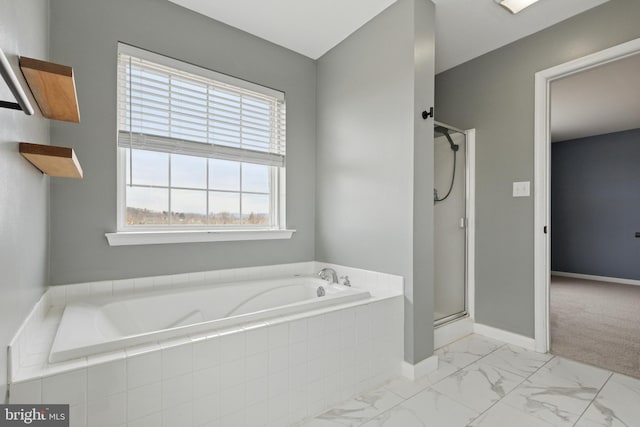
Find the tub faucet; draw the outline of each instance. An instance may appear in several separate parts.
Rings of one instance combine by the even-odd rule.
[[[339,283],[338,278],[338,276],[335,270],[331,268],[324,268],[319,271],[318,275],[321,279],[329,281],[330,283],[337,284]]]

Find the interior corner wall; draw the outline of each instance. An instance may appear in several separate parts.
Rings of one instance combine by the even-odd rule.
[[[475,306],[477,322],[529,337],[534,337],[534,241],[533,236],[534,198],[511,198],[512,181],[534,181],[534,76],[536,72],[640,37],[640,27],[637,23],[640,12],[640,3],[636,0],[612,0],[604,4],[544,30],[437,75],[436,80],[436,119],[464,129],[476,128],[476,284]]]
[[[51,284],[58,284],[251,266],[314,260],[315,171],[316,65],[313,60],[164,0],[55,0],[51,5],[51,57],[53,61],[70,65],[74,68],[81,119],[81,124],[52,123],[51,143],[74,148],[85,173],[84,180],[56,180],[51,183]],[[277,240],[109,247],[104,233],[116,231],[116,75],[117,45],[119,41],[286,92],[287,106],[287,227],[297,230],[291,240]]]
[[[640,231],[640,171],[637,164],[640,157],[640,129],[625,131],[554,143],[551,146],[551,237],[552,271],[556,271],[625,279],[640,280],[640,241],[634,234]]]
[[[36,112],[34,116],[27,116],[21,111],[0,108],[0,207],[0,270],[2,277],[0,284],[0,404],[5,400],[7,376],[7,346],[27,314],[42,294],[47,283],[48,263],[49,178],[44,175],[18,153],[18,142],[27,142],[49,145],[49,122],[40,115],[35,102],[30,98]],[[15,0],[0,0],[0,45],[27,94],[29,90],[21,77],[17,56],[25,56],[46,60],[49,56],[49,0],[32,0],[27,2]],[[4,81],[0,78],[0,100],[14,102],[14,98]]]
[[[429,70],[429,65],[420,65],[420,70],[416,71],[416,47],[416,35],[415,22],[417,10],[423,16],[424,9],[416,3],[428,3],[424,26],[433,18],[433,4],[424,0],[399,0],[362,27],[318,60],[317,107],[316,258],[322,261],[402,275],[405,279],[405,359],[415,364],[433,353],[432,279],[422,283],[424,274],[429,274],[429,263],[425,265],[426,273],[420,270],[420,283],[414,276],[414,137],[425,132],[433,138],[432,129],[424,130],[431,124],[416,122],[415,80]],[[421,172],[433,179],[432,152],[431,163],[427,160]],[[430,75],[424,75],[426,87],[433,82],[433,69]],[[424,244],[427,257],[432,238]],[[426,127],[418,132],[413,126]],[[420,102],[433,102],[420,97]],[[422,288],[415,293],[418,282]]]

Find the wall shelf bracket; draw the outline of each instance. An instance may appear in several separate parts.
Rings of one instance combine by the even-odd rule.
[[[22,109],[18,103],[11,102],[5,101],[0,101],[0,107],[9,109],[22,110]]]

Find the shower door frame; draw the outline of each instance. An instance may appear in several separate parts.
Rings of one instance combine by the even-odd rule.
[[[465,259],[464,264],[465,270],[464,311],[443,318],[437,321],[434,320],[434,328],[439,328],[445,326],[462,319],[469,318],[473,322],[475,318],[475,135],[476,129],[462,130],[444,123],[434,120],[434,125],[438,125],[465,135]]]
[[[627,57],[640,54],[640,38],[632,40],[597,52],[535,73],[534,148],[534,306],[534,334],[535,350],[542,353],[547,353],[550,349],[549,312],[550,259],[551,226],[550,221],[550,146],[551,142],[550,127],[551,112],[550,105],[550,88],[552,81]]]

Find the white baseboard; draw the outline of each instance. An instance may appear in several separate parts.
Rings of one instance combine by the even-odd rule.
[[[640,286],[640,280],[629,279],[600,276],[589,275],[576,273],[564,272],[551,271],[551,275],[554,276],[574,278],[581,279],[597,281],[617,283],[631,285]]]
[[[432,356],[414,365],[407,362],[403,360],[401,371],[403,376],[413,381],[421,377],[437,370],[438,366],[438,357],[435,355]]]
[[[475,323],[474,326],[474,332],[483,336],[501,341],[530,350],[535,351],[535,340],[532,338],[510,332],[496,328],[481,324]]]
[[[434,333],[434,348],[437,349],[456,341],[474,332],[474,321],[469,317],[460,319],[444,325],[435,328]]]

